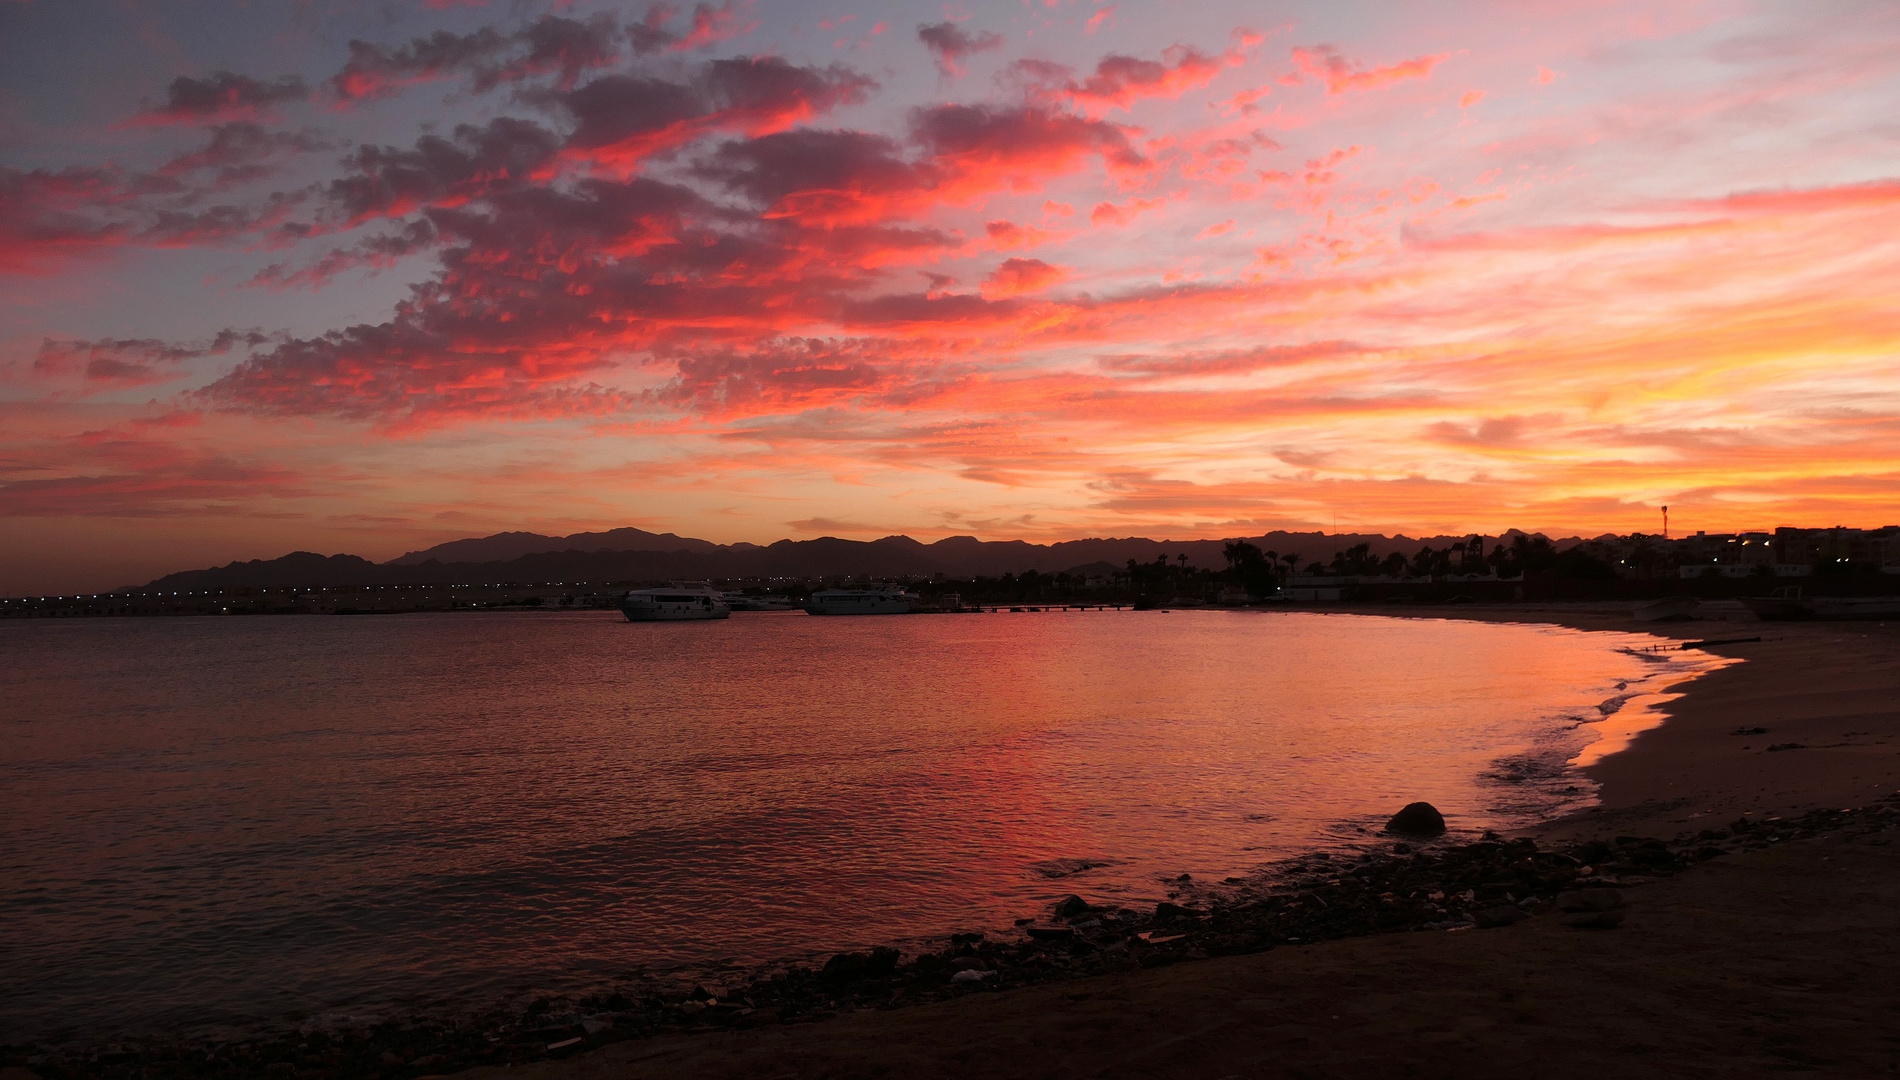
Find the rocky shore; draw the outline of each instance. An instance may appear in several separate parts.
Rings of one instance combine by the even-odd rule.
[[[1495,836],[1464,844],[1388,840],[1350,857],[1320,853],[1275,864],[1249,877],[1208,884],[1182,877],[1154,910],[1133,910],[1068,896],[1042,916],[1020,920],[1018,937],[955,936],[940,949],[908,956],[891,947],[837,954],[821,966],[795,966],[762,974],[743,985],[660,990],[631,987],[575,999],[539,998],[522,1010],[450,1018],[418,1016],[333,1031],[311,1028],[244,1042],[139,1041],[74,1056],[27,1045],[0,1048],[7,1077],[190,1077],[409,1078],[489,1065],[519,1064],[575,1055],[610,1043],[661,1035],[817,1022],[847,1012],[891,1009],[1066,980],[1378,934],[1483,932],[1530,919],[1549,919],[1582,932],[1611,930],[1623,921],[1624,892],[1727,855],[1820,836],[1855,837],[1900,830],[1900,796],[1890,796],[1865,808],[1813,811],[1797,818],[1749,817],[1668,840],[1623,835],[1543,849],[1532,839]]]

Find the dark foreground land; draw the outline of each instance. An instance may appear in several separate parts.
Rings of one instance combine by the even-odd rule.
[[[1401,850],[1388,841],[1359,859],[1301,859],[1245,883],[1181,883],[1178,910],[1043,912],[1021,941],[961,941],[924,958],[870,952],[750,985],[548,1004],[527,1014],[388,1024],[368,1032],[299,1034],[242,1047],[135,1045],[118,1055],[47,1060],[15,1047],[9,1061],[38,1075],[408,1077],[465,1070],[477,1077],[1010,1077],[1743,1076],[1793,1071],[1842,1076],[1900,1075],[1900,637],[1895,627],[1722,625],[1703,622],[1667,629],[1681,638],[1764,637],[1718,650],[1750,661],[1706,676],[1670,707],[1671,721],[1591,770],[1602,785],[1603,806],[1525,837]],[[1464,611],[1461,615],[1635,630],[1625,611],[1519,608]],[[953,982],[957,969],[995,973]]]
[[[1549,911],[1503,929],[1381,935],[971,997],[925,1008],[857,1013],[820,1024],[628,1041],[564,1062],[475,1072],[473,1076],[554,1078],[663,1077],[1381,1077],[1725,1077],[1807,1072],[1836,1076],[1890,1076],[1900,1058],[1900,987],[1894,931],[1900,896],[1893,831],[1858,837],[1832,833],[1712,861],[1674,879],[1630,890],[1628,918],[1616,930],[1574,930]]]

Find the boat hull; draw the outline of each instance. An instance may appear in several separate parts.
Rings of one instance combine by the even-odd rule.
[[[816,602],[807,605],[804,610],[810,615],[876,615],[913,613],[913,606],[909,601],[891,600],[878,600],[865,602],[836,601]]]
[[[628,622],[679,621],[701,621],[727,618],[731,615],[728,609],[671,610],[644,608],[622,604],[621,610]]]

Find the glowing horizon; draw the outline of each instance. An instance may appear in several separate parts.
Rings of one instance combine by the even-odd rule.
[[[811,5],[404,2],[231,11],[0,1],[0,284],[8,301],[0,334],[0,592],[59,592],[304,548],[385,558],[445,540],[515,529],[561,534],[629,525],[723,542],[816,536],[1217,537],[1285,530],[1424,534],[1657,532],[1663,503],[1677,532],[1891,524],[1900,512],[1900,289],[1900,24],[1877,2],[1810,12],[1758,3],[1387,6],[1085,3]]]

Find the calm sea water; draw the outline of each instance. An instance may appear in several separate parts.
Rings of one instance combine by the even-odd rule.
[[[1551,628],[1373,617],[1185,611],[821,619],[795,614],[740,614],[725,622],[629,625],[610,613],[113,620],[0,624],[0,1037],[235,1023],[542,989],[574,989],[638,969],[687,973],[977,929],[1001,929],[1067,892],[1131,903],[1159,897],[1174,874],[1219,878],[1288,854],[1362,839],[1403,802],[1429,798],[1466,830],[1515,825],[1589,797],[1588,782],[1567,769],[1620,698],[1638,695],[1613,720],[1627,723],[1650,693],[1694,672],[1691,661],[1634,654],[1656,639]]]

